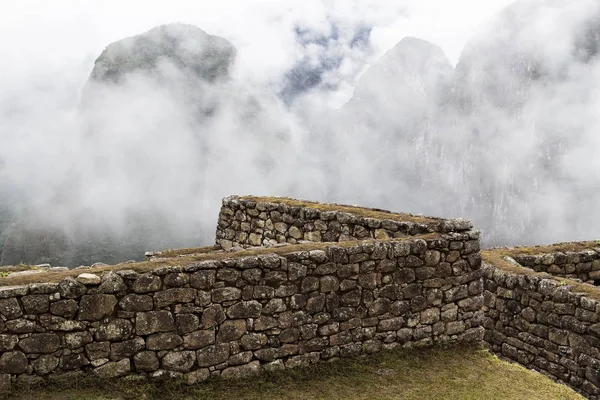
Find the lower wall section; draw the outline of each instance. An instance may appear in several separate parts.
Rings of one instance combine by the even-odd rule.
[[[581,392],[589,398],[600,399],[600,325],[599,321],[600,303],[591,297],[600,298],[600,290],[590,286],[588,294],[571,292],[572,287],[557,280],[535,274],[516,273],[485,263],[483,268],[485,309],[485,340],[492,351],[527,367],[547,374]]]
[[[0,287],[0,384],[5,389],[14,383],[31,384],[50,379],[72,379],[81,374],[91,374],[100,378],[112,378],[133,374],[150,378],[181,377],[191,384],[218,375],[226,377],[255,373],[261,368],[277,369],[304,365],[334,358],[375,352],[399,346],[427,346],[436,343],[479,342],[483,335],[481,257],[478,251],[478,232],[466,232],[419,239],[356,242],[330,246],[321,244],[284,254],[260,251],[255,255],[238,256],[234,253],[220,260],[195,261],[181,266],[163,267],[144,273],[128,270],[106,273],[101,277],[87,274],[53,283],[36,283],[20,287]]]

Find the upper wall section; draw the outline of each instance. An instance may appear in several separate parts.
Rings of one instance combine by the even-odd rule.
[[[515,261],[538,272],[546,272],[552,275],[572,279],[580,280],[585,283],[596,284],[600,282],[600,242],[580,242],[576,243],[568,243],[545,247],[536,247],[520,249],[516,248],[513,252],[512,256]]]
[[[265,246],[274,246],[281,243],[295,244],[302,241],[319,242],[338,242],[355,240],[396,238],[431,233],[465,232],[472,228],[471,222],[463,219],[445,219],[419,216],[383,210],[333,204],[328,204],[285,198],[244,196],[230,196],[224,198],[218,221],[216,235],[216,244],[227,250],[238,247]]]

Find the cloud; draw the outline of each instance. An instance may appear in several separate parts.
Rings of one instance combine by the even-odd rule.
[[[558,76],[569,65],[567,79],[523,87],[502,61],[505,54],[487,45],[513,29],[490,31],[494,15],[509,1],[365,1],[320,0],[262,1],[224,0],[212,3],[182,0],[166,3],[60,0],[51,2],[24,0],[7,3],[0,18],[0,48],[4,50],[0,76],[11,77],[0,82],[0,187],[20,216],[28,214],[19,208],[36,209],[36,216],[66,227],[87,219],[123,232],[130,228],[132,212],[152,226],[158,237],[147,246],[206,244],[212,237],[220,197],[234,193],[285,195],[387,207],[395,210],[472,217],[486,227],[507,223],[496,239],[505,242],[514,229],[516,242],[531,237],[540,241],[589,235],[591,231],[579,228],[570,205],[577,200],[597,222],[600,215],[593,210],[595,161],[597,88],[586,81],[599,73],[594,65],[579,65],[569,52],[581,20],[591,12],[592,2],[559,9],[540,3],[541,12],[510,41],[537,55],[539,62]],[[206,120],[191,122],[189,104],[176,94],[142,77],[133,77],[119,89],[108,89],[106,102],[97,116],[101,127],[94,137],[86,139],[79,109],[81,92],[96,58],[109,43],[147,31],[157,25],[179,21],[192,24],[230,41],[238,50],[231,81],[201,88],[203,98],[218,105],[218,112]],[[438,44],[447,58],[448,77],[428,77],[440,84],[442,94],[427,94],[424,102],[402,84],[403,72],[374,74],[380,59],[406,36],[418,37]],[[343,107],[361,83],[375,89],[372,104],[360,104],[347,115]],[[460,95],[478,102],[472,114],[446,106]],[[456,66],[466,45],[466,60],[473,49],[491,53],[471,62],[469,71]],[[512,86],[505,99],[501,87],[489,87],[493,77]],[[172,82],[182,82],[177,70],[165,65]],[[506,100],[520,104],[514,108],[491,104]],[[553,151],[558,146],[552,162],[539,151]],[[560,226],[562,231],[549,235],[549,224]],[[516,8],[518,16],[528,15],[532,10]],[[416,74],[414,84],[419,85],[424,75]],[[461,75],[470,85],[459,86]],[[294,82],[294,73],[304,78]],[[540,216],[550,215],[548,224]]]

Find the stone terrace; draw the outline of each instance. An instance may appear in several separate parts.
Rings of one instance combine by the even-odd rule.
[[[5,390],[15,385],[32,385],[54,380],[74,379],[85,373],[103,379],[132,375],[149,379],[180,378],[191,384],[213,376],[232,377],[246,376],[264,369],[292,368],[335,358],[375,352],[391,348],[428,346],[438,343],[479,343],[483,336],[483,304],[479,234],[468,221],[434,219],[360,208],[279,199],[237,198],[225,198],[216,235],[221,246],[150,254],[149,261],[83,270],[17,274],[0,279],[0,387]],[[252,248],[251,234],[260,236],[261,248]],[[317,243],[319,238],[336,243]]]
[[[483,276],[484,284],[485,340],[493,352],[551,377],[572,387],[588,397],[596,399],[600,393],[600,288],[587,283],[596,283],[600,269],[600,247],[596,241],[595,242],[566,243],[549,246],[505,248],[486,250],[482,252],[484,261]]]

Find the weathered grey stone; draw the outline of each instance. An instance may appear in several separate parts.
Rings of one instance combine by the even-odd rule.
[[[186,334],[194,331],[198,329],[200,324],[199,318],[193,314],[177,314],[175,323],[177,328],[177,332],[180,334]]]
[[[168,273],[164,278],[164,282],[166,286],[171,287],[182,287],[189,283],[190,279],[189,275],[185,273]]]
[[[248,333],[241,338],[240,343],[243,349],[248,350],[256,350],[261,348],[267,344],[268,340],[267,335],[260,333]]]
[[[86,345],[85,350],[86,354],[91,361],[95,360],[104,359],[108,357],[110,353],[110,342],[94,342]]]
[[[155,293],[154,298],[154,302],[156,307],[163,307],[178,303],[187,303],[191,302],[195,299],[196,293],[195,289],[191,288],[173,288],[169,289]]]
[[[284,312],[287,308],[284,301],[283,300],[278,298],[274,298],[269,301],[265,306],[261,312],[267,315]],[[261,314],[259,313],[259,314],[254,316],[255,318],[259,316]]]
[[[146,293],[155,292],[161,289],[162,283],[160,277],[149,274],[142,274],[144,275],[139,275],[137,279],[133,282],[132,286],[132,290],[136,293]]]
[[[158,332],[167,332],[175,330],[175,323],[172,314],[168,311],[152,311],[148,312],[138,312],[135,316],[135,327],[137,335],[147,335]]]
[[[240,378],[247,377],[258,374],[260,371],[260,361],[255,361],[245,365],[233,367],[226,368],[220,375],[224,378]]]
[[[378,316],[386,313],[390,311],[391,302],[389,299],[385,298],[380,298],[376,300],[369,306],[369,315],[372,316]]]
[[[98,327],[95,333],[96,340],[101,341],[119,341],[124,340],[130,337],[133,331],[133,327],[130,321],[123,319],[116,319],[107,324],[104,324]]]
[[[101,283],[102,279],[97,275],[89,273],[83,273],[77,276],[77,280],[78,282],[88,286],[93,286],[98,285]]]
[[[194,350],[201,349],[211,344],[215,344],[215,330],[198,330],[183,336],[183,348],[188,349]]]
[[[61,280],[58,286],[58,291],[61,297],[67,299],[73,299],[78,298],[85,294],[87,290],[86,286],[82,284],[73,278],[68,278]]]
[[[92,321],[98,321],[112,314],[117,303],[117,299],[114,295],[98,294],[93,295],[85,295],[80,299],[78,318],[79,320]]]
[[[210,372],[207,368],[203,368],[188,373],[184,375],[183,380],[184,378],[184,383],[188,385],[194,385],[198,383],[206,381],[210,376]]]
[[[117,362],[110,362],[103,365],[93,370],[93,374],[100,378],[105,379],[115,378],[123,376],[128,374],[131,370],[130,360],[127,358]]]
[[[133,358],[136,371],[141,372],[149,372],[156,371],[159,367],[160,363],[158,358],[155,352],[149,351],[143,351],[135,354]]]
[[[229,342],[241,338],[246,332],[246,322],[243,318],[238,320],[229,320],[225,321],[219,326],[219,330],[216,338],[218,343]]]
[[[16,345],[18,341],[18,336],[16,335],[0,334],[0,352],[3,352],[13,350]]]
[[[3,353],[0,357],[0,373],[16,374],[20,374],[26,372],[28,365],[28,361],[24,353],[19,351],[12,351]]]
[[[169,332],[167,333],[157,333],[150,336],[146,339],[146,347],[150,350],[154,350],[158,351],[163,350],[171,350],[176,348],[182,345],[183,341],[182,337],[173,332]]]
[[[47,294],[54,293],[58,291],[58,283],[33,283],[29,285],[29,293],[32,294]],[[11,297],[13,296],[8,296]]]
[[[24,352],[29,353],[48,354],[53,353],[60,348],[60,340],[57,334],[53,333],[41,333],[37,334],[33,334],[29,337],[23,339],[19,341],[18,345]]]
[[[70,349],[77,349],[83,347],[87,344],[91,343],[93,340],[92,334],[86,331],[82,332],[69,333],[65,334],[63,339],[66,347]]]
[[[212,296],[212,301],[218,303],[226,301],[240,300],[241,296],[241,290],[237,288],[226,287],[224,288],[213,289],[211,292]]]
[[[277,326],[277,320],[274,318],[265,316],[261,316],[254,321],[254,330],[257,331],[264,331],[272,328]]]
[[[270,299],[274,297],[275,292],[274,288],[267,286],[261,286],[259,285],[254,287],[253,296],[253,298],[261,300],[264,299]]]
[[[84,354],[80,353],[72,353],[70,354],[65,354],[60,357],[59,366],[61,370],[78,370],[90,364],[89,360],[85,356]]]
[[[180,372],[184,373],[189,371],[194,365],[196,361],[196,354],[192,351],[180,351],[178,352],[170,352],[163,357],[161,361],[162,368],[166,370]]]
[[[151,311],[153,308],[153,300],[151,296],[145,295],[131,294],[126,296],[119,302],[119,306],[122,310],[127,311],[138,312]]]
[[[36,323],[36,321],[27,320],[27,319],[20,318],[18,319],[10,320],[6,322],[6,329],[11,333],[31,333],[39,330],[39,326]]]
[[[205,367],[214,366],[221,363],[225,362],[229,357],[230,352],[230,348],[228,343],[224,343],[222,344],[217,344],[209,346],[200,350],[196,351],[198,365],[201,367]]]
[[[242,278],[248,282],[252,284],[257,284],[259,283],[262,276],[262,270],[257,268],[252,269],[243,270],[242,273]]]
[[[133,339],[121,342],[111,343],[110,348],[110,359],[113,361],[118,361],[125,358],[130,358],[141,350],[145,348],[145,343],[143,338],[138,337]]]
[[[299,227],[294,226],[290,227],[288,232],[289,236],[297,240],[301,239],[303,237],[303,233],[297,228]]]
[[[51,303],[50,308],[50,312],[51,314],[70,319],[74,318],[79,308],[78,302],[74,300],[62,300]]]
[[[339,288],[339,282],[337,278],[333,276],[325,276],[320,279],[320,291],[323,293],[336,292]]]
[[[29,295],[21,298],[21,302],[25,311],[25,314],[38,314],[47,312],[49,309],[49,299],[47,295]]]
[[[128,290],[128,288],[124,281],[123,277],[116,273],[111,271],[105,274],[102,278],[100,287],[97,289],[101,293],[105,293],[110,294],[115,293],[124,292]]]
[[[211,305],[203,312],[202,317],[202,328],[207,329],[213,328],[215,327],[226,319],[225,311],[222,306],[217,304],[218,305]]]
[[[59,363],[59,359],[52,355],[42,355],[36,359],[31,362],[35,372],[39,375],[46,375],[52,372],[57,368]]]
[[[420,316],[421,320],[420,320],[422,324],[424,324],[428,325],[433,324],[439,321],[440,319],[440,309],[438,308],[428,308],[430,309],[422,310]]]
[[[19,296],[24,296],[28,294],[29,290],[28,286],[22,285],[24,286],[1,286],[0,289],[0,299],[4,299],[11,298]]]
[[[3,299],[0,299],[0,313],[8,319],[12,319],[17,318],[23,315],[21,308],[17,299],[15,298],[7,298]]]

